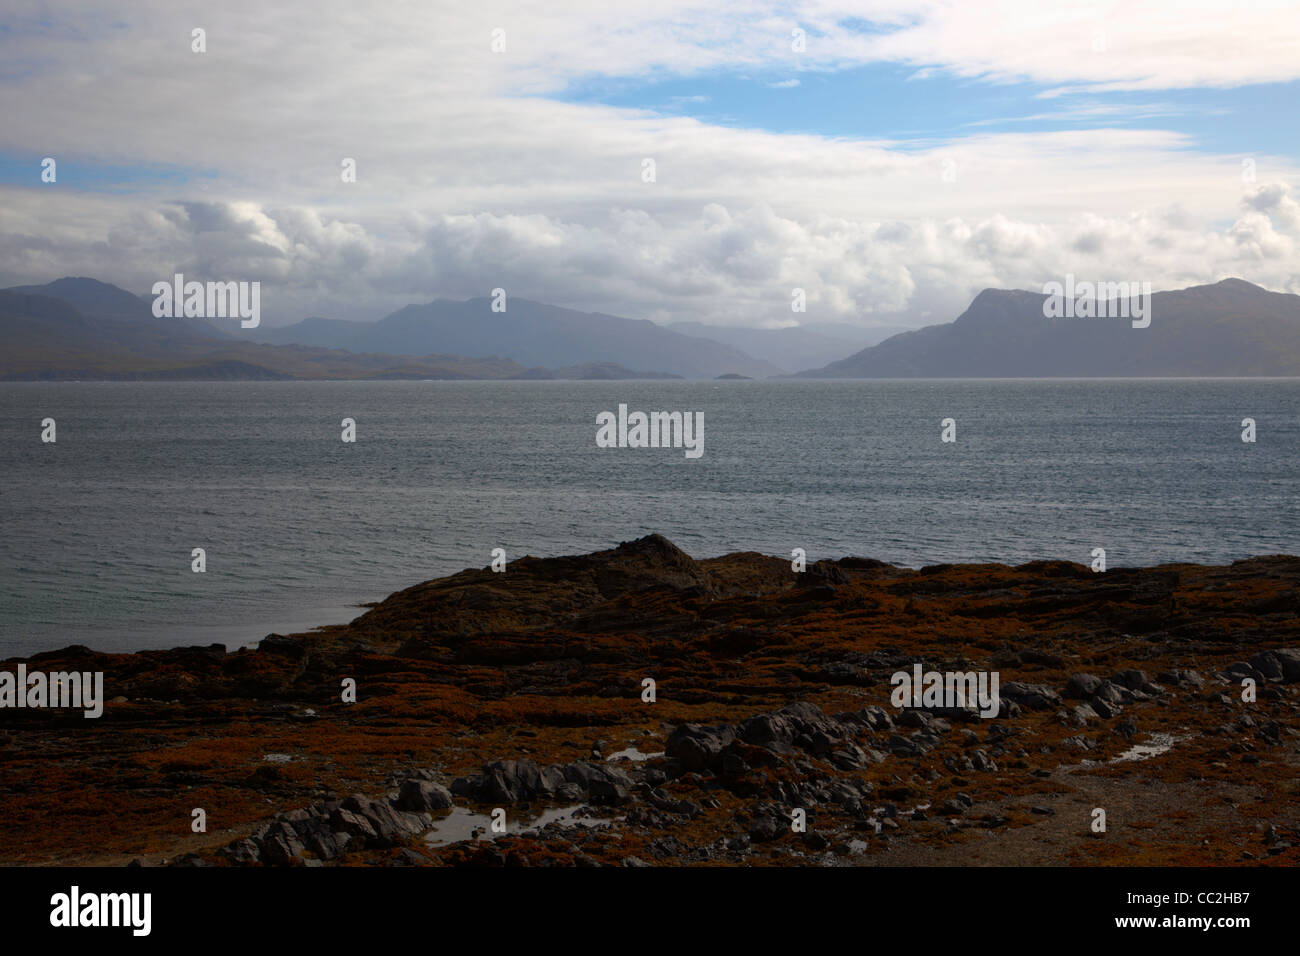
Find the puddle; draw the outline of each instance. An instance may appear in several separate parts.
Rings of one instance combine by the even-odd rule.
[[[477,839],[491,840],[503,835],[520,835],[555,822],[562,827],[593,826],[611,822],[622,817],[587,816],[589,809],[585,803],[547,809],[538,814],[528,815],[507,812],[507,834],[495,833],[491,829],[492,819],[490,812],[482,812],[455,806],[448,815],[437,820],[434,825],[424,836],[424,844],[432,847],[443,846],[462,841]]]
[[[280,753],[267,753],[262,756],[262,761],[280,764],[285,764],[302,758],[295,755]]]
[[[1134,745],[1107,763],[1117,763],[1142,760],[1168,752],[1178,742],[1187,738],[1164,733],[1155,733],[1146,742]]]
[[[634,747],[630,747],[625,749],[611,754],[606,758],[607,762],[611,762],[617,760],[622,759],[634,762],[643,762],[655,758],[663,757],[666,753],[662,752],[645,753],[638,750]]]
[[[1073,766],[1059,768],[1067,772],[1077,769],[1083,769],[1144,760],[1169,752],[1177,743],[1190,739],[1191,734],[1177,735],[1161,732],[1150,735],[1144,742],[1134,745],[1112,759],[1104,761],[1100,760],[1086,759]]]

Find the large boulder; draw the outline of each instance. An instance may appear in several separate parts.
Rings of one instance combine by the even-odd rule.
[[[695,724],[685,724],[676,728],[665,744],[666,755],[677,760],[688,771],[699,771],[710,767],[720,760],[723,749],[735,739],[735,731],[728,725],[708,727]]]
[[[1034,710],[1051,708],[1061,705],[1061,696],[1045,685],[1039,684],[1029,684],[1013,681],[1002,685],[999,692],[999,697],[1012,701],[1027,709]]]
[[[429,781],[417,779],[408,779],[401,784],[396,802],[397,807],[402,810],[417,812],[425,812],[449,809],[453,806],[452,794],[444,787]]]
[[[1094,696],[1102,683],[1101,679],[1094,675],[1085,673],[1071,675],[1067,683],[1065,694],[1066,698],[1087,700]]]

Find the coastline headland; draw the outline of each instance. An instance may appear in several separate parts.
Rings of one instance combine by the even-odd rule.
[[[0,792],[9,825],[0,829],[0,861],[7,864],[282,865],[896,865],[1300,864],[1300,830],[1294,814],[1300,763],[1300,556],[1263,556],[1219,567],[1186,564],[1103,571],[1064,561],[902,568],[865,558],[816,561],[797,572],[789,560],[748,552],[697,561],[657,534],[589,555],[511,561],[504,572],[476,568],[396,592],[349,623],[299,635],[270,635],[254,650],[212,646],[108,655],[77,646],[0,664],[0,671],[103,674],[103,716],[37,706],[0,710]]]

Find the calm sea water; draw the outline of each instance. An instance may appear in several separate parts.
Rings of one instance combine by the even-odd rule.
[[[1088,563],[1093,547],[1105,547],[1110,567],[1175,561],[1222,562],[1267,553],[1300,553],[1300,380],[1176,381],[320,383],[0,383],[0,515],[0,658],[78,643],[111,651],[214,642],[237,646],[280,632],[351,619],[358,605],[429,578],[488,564],[494,546],[510,557],[582,553],[658,531],[698,558],[744,549],[783,555],[803,546],[811,559],[857,554],[906,565],[1064,558]],[[634,409],[703,411],[705,454],[696,461],[673,449],[598,449],[595,416],[621,403]],[[940,420],[957,420],[957,443],[940,443]],[[40,421],[57,420],[57,444],[40,442]],[[1241,442],[1241,419],[1258,422],[1258,443]],[[357,420],[358,442],[340,441],[342,418]],[[191,548],[206,549],[207,573],[191,572]]]

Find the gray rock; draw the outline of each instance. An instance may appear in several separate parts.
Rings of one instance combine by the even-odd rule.
[[[1004,698],[1030,710],[1045,709],[1060,705],[1062,699],[1056,692],[1044,685],[1038,684],[1034,685],[1013,681],[1002,685],[998,696]]]
[[[1273,651],[1266,651],[1257,654],[1250,658],[1249,665],[1269,680],[1281,680],[1284,676],[1281,660]]]
[[[1080,673],[1071,676],[1067,683],[1065,697],[1072,699],[1087,699],[1093,697],[1102,683],[1102,680],[1094,675],[1085,673]]]
[[[1283,680],[1290,682],[1300,680],[1300,649],[1277,649],[1272,652],[1278,660],[1283,672]]]
[[[903,727],[918,728],[924,729],[930,727],[930,717],[921,710],[909,708],[902,711],[899,715],[897,720],[897,724]]]
[[[219,855],[226,857],[233,863],[241,865],[257,863],[261,861],[261,852],[257,843],[250,839],[242,839],[224,847],[219,851]]]
[[[372,823],[363,815],[346,808],[341,807],[331,812],[330,823],[333,830],[359,838],[364,841],[374,841],[378,836]]]
[[[859,718],[874,730],[883,730],[892,729],[894,722],[892,716],[882,707],[873,705],[862,709],[858,713]]]
[[[666,741],[665,752],[667,756],[676,760],[688,771],[696,771],[707,769],[720,759],[723,749],[735,739],[735,732],[732,727],[725,725],[710,727],[694,724],[685,724],[676,728]],[[762,718],[750,718],[757,721]]]
[[[453,805],[452,795],[444,786],[425,780],[409,779],[401,784],[396,804],[399,809],[418,812],[436,811],[450,809]]]
[[[980,748],[971,752],[970,758],[973,768],[978,771],[983,772],[996,772],[998,768],[996,763],[990,759],[986,752]]]
[[[1099,696],[1092,700],[1088,706],[1094,711],[1097,716],[1108,719],[1118,715],[1122,710],[1121,704],[1115,703],[1111,703]]]
[[[305,848],[291,825],[280,821],[272,825],[269,832],[260,842],[260,854],[262,862],[272,865],[289,865],[296,860],[300,860]]]
[[[1102,682],[1094,698],[1094,709],[1096,700],[1101,700],[1110,703],[1123,703],[1131,700],[1131,694],[1123,687],[1111,681],[1107,680]]]
[[[529,759],[492,761],[484,765],[482,779],[478,788],[477,798],[483,802],[500,803],[513,803],[532,798],[544,792],[545,782],[536,763]]]
[[[756,819],[750,828],[749,835],[753,842],[758,843],[770,842],[778,838],[785,832],[786,828],[784,821],[773,815],[764,815]]]

